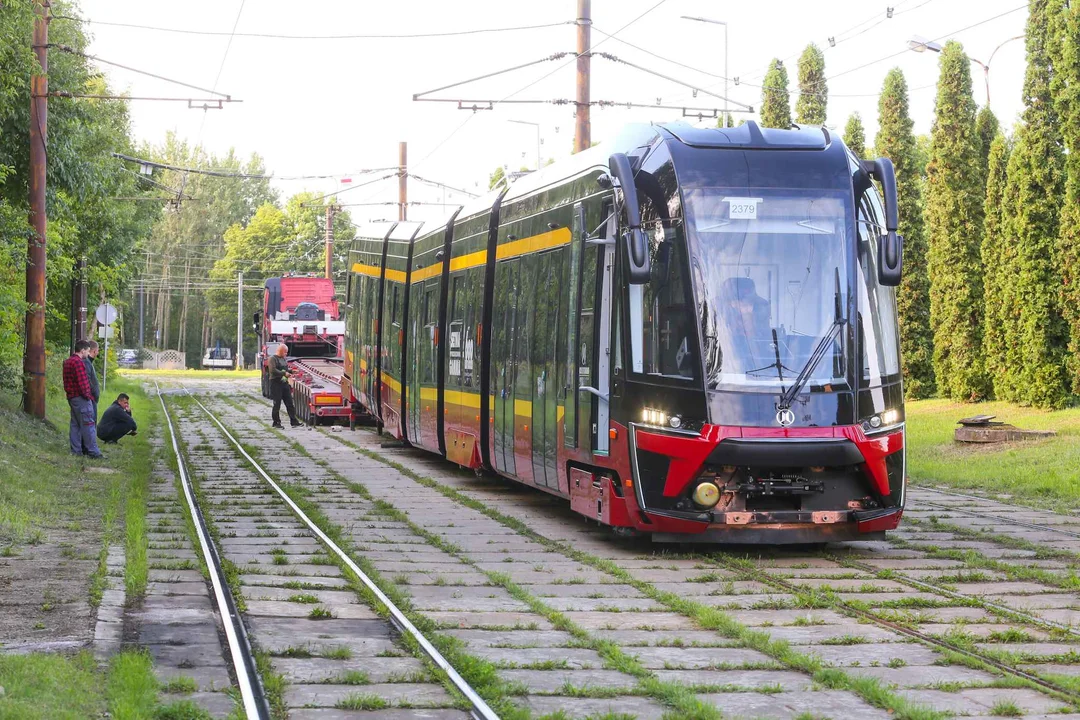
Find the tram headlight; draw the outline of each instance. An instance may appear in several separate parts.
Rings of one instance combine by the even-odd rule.
[[[668,421],[666,413],[658,410],[646,408],[642,412],[642,422],[646,424],[657,426],[664,426]]]
[[[892,425],[898,422],[900,418],[900,414],[898,410],[894,409],[890,409],[882,413],[881,417],[883,425]]]
[[[720,489],[715,483],[706,481],[698,484],[692,494],[692,498],[695,504],[702,508],[709,509],[717,505],[720,499]]]
[[[669,424],[672,428],[677,429],[682,426],[682,422],[681,417],[677,415],[673,415],[669,420]]]

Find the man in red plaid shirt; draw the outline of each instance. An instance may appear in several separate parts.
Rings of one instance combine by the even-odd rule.
[[[104,457],[97,446],[95,427],[96,423],[93,392],[84,361],[91,346],[86,340],[78,340],[75,345],[75,353],[63,362],[63,383],[70,407],[69,443],[72,454],[79,455],[85,454],[96,459]]]

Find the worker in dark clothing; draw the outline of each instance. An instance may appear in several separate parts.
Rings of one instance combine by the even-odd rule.
[[[100,349],[99,345],[96,341],[88,340],[90,346],[84,361],[86,365],[87,375],[91,386],[93,397],[93,410],[95,421],[98,417],[98,406],[100,398],[100,390],[99,379],[96,372],[94,361],[98,356]]]
[[[94,397],[87,373],[85,360],[90,346],[86,340],[80,340],[75,343],[75,353],[64,361],[62,370],[63,384],[70,408],[69,444],[72,454],[79,455],[86,454],[95,459],[99,459],[103,457],[97,445],[95,434],[96,419],[93,408]]]
[[[121,438],[127,435],[137,436],[137,425],[131,414],[128,394],[121,393],[113,404],[108,407],[98,423],[97,430],[98,438],[105,443],[116,443]]]
[[[292,427],[296,427],[301,424],[296,418],[289,379],[289,368],[286,358],[288,347],[283,343],[278,345],[275,354],[269,358],[268,363],[271,397],[273,401],[272,418],[272,426],[276,428],[283,428],[280,418],[280,404],[284,402]]]

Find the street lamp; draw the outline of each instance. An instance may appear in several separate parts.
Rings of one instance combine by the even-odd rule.
[[[728,109],[728,52],[729,48],[728,37],[728,23],[724,21],[692,16],[681,16],[682,19],[724,26],[724,42],[725,46],[724,69],[724,99],[722,127],[727,127]]]
[[[984,82],[988,108],[990,105],[990,93],[989,78],[990,64],[994,56],[1003,46],[1013,41],[1023,39],[1024,35],[1007,38],[994,49],[986,63],[970,57],[968,59],[982,68],[984,72]],[[928,50],[936,53],[940,53],[944,47],[940,44],[926,39],[919,36],[915,36],[907,42],[910,50],[921,53]]]
[[[525,125],[530,125],[536,128],[537,141],[536,150],[536,167],[539,172],[541,166],[541,155],[540,148],[541,144],[540,129],[540,124],[532,122],[519,120],[509,119],[508,122]]]

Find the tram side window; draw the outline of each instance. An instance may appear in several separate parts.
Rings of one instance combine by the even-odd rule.
[[[898,381],[900,373],[897,324],[894,288],[879,285],[877,278],[877,258],[879,237],[884,227],[884,215],[874,191],[867,191],[860,202],[858,219],[859,249],[858,280],[858,307],[859,321],[857,326],[861,351],[862,387],[874,387]]]
[[[436,291],[436,286],[432,285],[425,290],[423,298],[423,306],[424,348],[426,357],[422,359],[422,364],[426,371],[424,381],[432,385],[436,384],[437,371],[435,366],[436,360],[436,310],[437,306]]]

